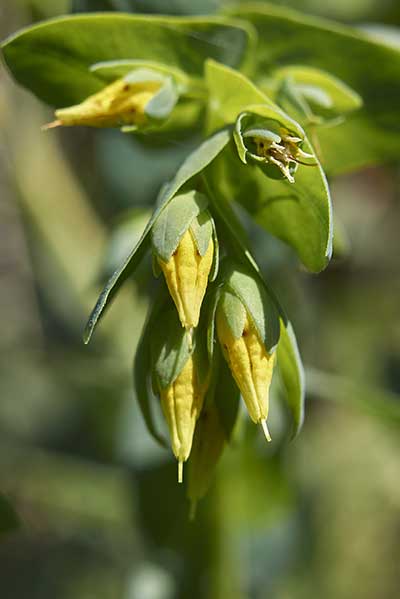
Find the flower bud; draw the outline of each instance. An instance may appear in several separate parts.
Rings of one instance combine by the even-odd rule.
[[[214,249],[213,239],[210,237],[208,245],[203,256],[197,246],[193,233],[190,227],[182,237],[176,249],[169,260],[165,262],[160,258],[157,259],[164,276],[170,293],[176,306],[182,326],[188,329],[198,326],[201,306],[206,290],[213,261]]]
[[[204,385],[200,385],[192,353],[181,371],[173,382],[166,388],[160,390],[161,406],[168,425],[173,452],[178,461],[178,482],[182,482],[183,476],[183,464],[188,458],[191,451],[195,426],[202,407],[205,391]]]
[[[257,330],[245,307],[237,297],[228,291],[224,291],[217,308],[216,321],[218,338],[222,348],[223,354],[228,364],[234,379],[240,390],[250,416],[253,421],[262,425],[267,440],[271,441],[266,422],[268,411],[268,395],[272,376],[275,357],[275,353],[268,353],[263,342],[261,341]]]
[[[55,112],[56,120],[43,128],[45,129],[60,126],[85,126],[102,127],[145,126],[149,121],[149,116],[146,111],[149,104],[167,85],[171,88],[173,95],[173,85],[171,79],[167,79],[152,71],[143,69],[139,69],[108,85],[98,92],[90,96],[79,104],[69,107],[60,109]],[[175,97],[171,97],[170,109],[172,109]]]

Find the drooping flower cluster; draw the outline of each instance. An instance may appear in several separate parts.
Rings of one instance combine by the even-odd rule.
[[[151,249],[154,274],[162,280],[150,313],[136,359],[135,376],[139,402],[149,428],[156,436],[151,414],[151,403],[158,399],[169,433],[171,449],[178,462],[178,481],[183,482],[183,465],[189,459],[187,494],[193,505],[207,492],[213,470],[232,433],[237,417],[238,398],[241,394],[251,420],[261,426],[267,440],[272,441],[268,427],[269,393],[283,320],[282,312],[263,281],[254,261],[233,259],[235,239],[225,240],[231,234],[233,214],[223,216],[197,175],[211,161],[193,154],[194,171],[185,163],[177,174],[182,180],[172,194],[168,185],[161,194],[158,207],[130,258],[111,278],[100,297],[89,322],[89,330],[93,329],[114,286],[137,253],[141,255],[146,247]],[[159,99],[173,84],[171,78],[145,69],[138,69],[107,86],[78,105],[56,111],[57,120],[49,126],[70,125],[111,126],[144,128],[152,122],[156,112],[152,103],[158,103],[158,117],[169,114],[178,98],[169,92],[169,103]],[[267,169],[268,176],[285,178],[292,182],[297,165],[305,161],[314,165],[314,157],[302,149],[303,139],[277,120],[246,112],[238,116],[233,136],[240,160],[245,163],[249,160]],[[226,146],[231,136],[226,133],[217,134],[219,152]],[[216,233],[222,223],[222,235]]]
[[[215,407],[215,377],[219,377],[219,366],[214,347],[217,343],[242,396],[252,420],[262,425],[267,441],[271,440],[267,425],[269,388],[272,378],[276,343],[279,337],[279,318],[272,303],[267,300],[265,291],[255,275],[226,257],[219,269],[218,247],[219,243],[209,200],[204,194],[193,190],[174,196],[151,229],[152,250],[155,262],[163,274],[175,306],[173,312],[164,309],[158,312],[160,321],[155,336],[158,341],[152,349],[152,367],[156,380],[155,389],[161,400],[161,405],[169,428],[172,450],[179,463],[178,481],[182,482],[182,465],[190,456],[196,430],[195,455],[198,451],[204,458],[194,457],[193,461],[203,463],[207,445],[214,446],[215,439],[226,440],[219,414]],[[208,294],[216,307],[211,316],[207,307],[201,310],[209,281],[215,281]],[[208,334],[211,357],[204,348]],[[200,426],[196,429],[196,423],[202,414],[203,406],[205,410]],[[210,336],[210,324],[217,333]],[[232,398],[227,397],[223,399],[227,404]],[[193,473],[190,484],[193,493]],[[272,327],[273,333],[265,332]],[[220,435],[215,432],[219,425]]]

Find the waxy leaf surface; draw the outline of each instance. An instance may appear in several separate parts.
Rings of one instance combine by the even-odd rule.
[[[88,96],[100,90],[104,85],[102,78],[94,71],[89,70],[91,66],[102,61],[132,59],[160,62],[179,69],[194,77],[202,77],[204,59],[211,57],[235,67],[242,62],[253,30],[239,21],[222,17],[195,17],[179,18],[175,17],[104,13],[62,17],[49,20],[25,29],[9,37],[3,45],[3,53],[6,64],[18,82],[29,89],[42,100],[57,107],[67,106],[80,102]]]

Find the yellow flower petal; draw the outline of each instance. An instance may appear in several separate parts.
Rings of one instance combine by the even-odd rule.
[[[114,127],[126,125],[143,125],[148,121],[145,112],[145,108],[147,104],[159,90],[162,85],[162,81],[144,81],[130,83],[120,78],[97,93],[90,96],[81,103],[67,108],[59,109],[55,113],[57,119],[46,128],[57,126],[73,126],[78,125],[100,127]]]
[[[239,339],[234,336],[226,320],[225,315],[217,311],[217,333],[223,352],[236,383],[240,390],[251,418],[256,423],[261,423],[268,417],[268,399],[269,389],[272,378],[275,354],[268,354],[263,343],[261,342],[254,326],[247,315],[242,335]]]
[[[190,329],[198,325],[201,306],[207,287],[209,274],[212,266],[214,246],[211,238],[205,255],[201,256],[196,246],[192,233],[189,228],[182,237],[175,252],[167,262],[158,257],[159,264],[164,274],[170,294],[174,301],[182,324],[185,328]]]
[[[188,459],[191,450],[196,422],[200,414],[205,393],[205,388],[199,384],[195,366],[191,355],[185,366],[172,384],[166,389],[160,389],[161,406],[167,422],[170,434],[172,449],[175,456],[181,465]]]

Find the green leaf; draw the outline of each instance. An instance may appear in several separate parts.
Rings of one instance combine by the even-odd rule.
[[[229,170],[227,185],[229,181],[230,196],[242,205],[262,227],[292,247],[306,268],[313,272],[319,272],[326,267],[331,257],[333,232],[331,199],[325,175],[319,163],[315,166],[300,166],[295,175],[295,184],[290,183],[286,180],[276,180],[266,177],[260,168],[250,165],[243,165],[231,154],[226,153]],[[307,152],[310,147],[306,141],[303,147]]]
[[[218,3],[214,0],[190,0],[190,4],[187,0],[169,0],[167,5],[163,0],[72,0],[72,12],[94,12],[106,10],[109,11],[120,11],[122,6],[127,11],[135,13],[139,12],[151,14],[160,14],[181,15],[179,14],[187,15],[206,14],[214,12]]]
[[[234,73],[235,77],[233,81],[231,69],[224,69],[222,65],[209,58],[205,65],[205,74],[206,82],[210,96],[209,99],[209,108],[207,118],[207,131],[211,132],[229,123],[233,123],[236,119],[243,106],[260,103],[272,104],[262,91],[256,87],[253,83],[242,74],[237,71]]]
[[[154,423],[151,407],[151,403],[154,398],[150,388],[151,357],[150,338],[151,331],[157,324],[157,319],[162,303],[160,298],[153,306],[143,329],[136,351],[133,370],[134,386],[140,409],[146,425],[149,432],[156,441],[166,448],[167,445],[165,439],[159,434]]]
[[[190,227],[197,249],[200,255],[203,256],[206,254],[208,248],[214,232],[213,220],[208,210],[204,210],[197,215],[192,221]]]
[[[123,77],[132,71],[139,68],[143,68],[158,72],[162,75],[171,77],[177,86],[180,95],[200,97],[204,97],[204,84],[197,78],[192,78],[179,69],[159,62],[142,60],[128,59],[123,60],[117,60],[103,61],[91,65],[90,70],[103,79],[104,84],[110,83],[115,80]]]
[[[153,248],[160,258],[165,262],[169,260],[176,249],[182,237],[188,229],[194,218],[201,212],[205,210],[208,204],[206,196],[194,190],[191,190],[174,196],[154,223],[151,233],[152,243]]]
[[[242,164],[234,145],[230,144],[217,158],[208,171],[209,186],[214,189],[218,202],[223,195],[226,203],[236,200],[253,216],[254,220],[271,233],[292,246],[305,266],[313,272],[320,272],[328,264],[332,251],[332,210],[329,190],[325,175],[318,161],[315,167],[300,165],[295,174],[295,184],[267,177],[257,165]],[[257,88],[254,96],[254,85],[242,75],[224,66],[210,61],[207,65],[207,81],[210,93],[210,111],[214,112],[219,105],[217,124],[226,124],[235,120],[241,112],[248,111],[267,119],[275,119],[305,140],[302,149],[306,152],[313,154],[313,150],[301,127],[266,98],[265,105],[253,103],[260,100],[260,92]],[[223,98],[227,95],[232,98],[227,110],[223,106]],[[244,106],[235,98],[243,98],[250,103]]]
[[[280,339],[277,350],[277,361],[285,392],[285,399],[291,412],[293,419],[293,436],[297,435],[302,426],[304,418],[305,382],[304,371],[294,332],[290,322],[285,323],[281,320],[281,326]]]
[[[214,214],[218,220],[218,228],[225,242],[229,247],[232,253],[238,261],[249,265],[260,275],[259,268],[248,247],[248,242],[246,234],[233,209],[231,204],[222,193],[218,185],[215,181],[213,169],[214,164],[212,162],[203,174],[203,179],[207,192],[209,198],[212,204]]]
[[[177,90],[171,78],[169,77],[161,89],[148,103],[145,108],[145,114],[154,119],[159,119],[161,120],[167,118],[172,111],[178,100],[178,95]]]
[[[190,357],[191,351],[191,347],[189,335],[181,325],[175,307],[167,310],[164,309],[157,320],[153,319],[152,328],[149,332],[151,339],[152,371],[159,389],[166,389],[173,383],[184,367]]]
[[[209,277],[209,281],[212,282],[216,279],[218,273],[220,257],[219,242],[217,234],[215,222],[212,217],[212,238],[214,246],[213,260]]]
[[[133,244],[138,242],[144,230],[151,215],[151,210],[140,208],[133,208],[122,213],[113,225],[108,239],[101,265],[101,282],[104,283],[112,274],[124,259],[131,249]]]
[[[131,253],[112,275],[104,287],[90,315],[84,331],[83,338],[85,344],[89,343],[94,330],[105,309],[113,299],[118,290],[127,279],[133,274],[150,247],[149,232],[151,228],[151,219],[139,241]]]
[[[242,302],[237,296],[236,294],[232,293],[227,290],[223,290],[220,299],[218,306],[218,310],[226,321],[226,322],[235,338],[238,339],[242,336],[246,320],[247,315],[245,307]]]
[[[296,127],[295,122],[278,107],[268,96],[243,74],[236,70],[210,59],[206,61],[205,70],[205,74],[206,82],[209,94],[208,119],[209,127],[211,131],[224,126],[229,123],[234,123],[241,112],[250,105],[262,105],[271,109],[271,118],[281,119],[283,123],[289,128]]]
[[[258,44],[255,57],[257,62],[255,76],[260,85],[277,67],[283,67],[295,63],[323,70],[337,77],[359,94],[364,102],[363,108],[349,115],[344,123],[335,127],[318,130],[318,137],[321,148],[321,162],[330,175],[353,170],[366,165],[397,159],[400,151],[400,128],[398,99],[400,95],[400,49],[378,41],[359,30],[325,20],[303,15],[293,10],[266,4],[240,4],[228,12],[251,22],[258,32]]]
[[[247,113],[241,113],[236,122],[234,133],[234,138],[240,159],[244,164],[248,164],[248,157],[250,153],[244,139],[250,140],[248,139],[252,137],[259,137],[263,142],[270,143],[278,143],[281,141],[281,137],[276,133],[270,129],[267,128],[273,124],[275,130],[277,124],[276,120],[267,119],[264,123],[260,123],[258,128],[247,128],[243,132],[243,126],[246,121],[253,120],[257,118],[255,114]]]
[[[221,276],[227,286],[240,300],[245,307],[258,332],[261,340],[268,351],[273,351],[278,344],[280,332],[279,314],[273,298],[270,297],[266,289],[260,282],[256,276],[248,269],[240,265],[232,263],[226,263],[224,276]]]
[[[207,350],[209,362],[212,363],[216,346],[216,341],[215,322],[216,312],[221,292],[221,286],[217,284],[213,286],[209,286],[203,303],[202,316],[205,320],[205,324],[207,333]]]
[[[333,115],[341,115],[361,108],[362,104],[362,98],[346,84],[336,77],[322,70],[303,66],[294,65],[276,69],[272,74],[275,81],[281,85],[288,82],[295,94],[299,96],[300,101],[305,101],[306,105],[311,109],[311,115],[321,113],[323,117],[325,113]],[[288,110],[285,104],[281,104],[284,110]],[[278,86],[278,97],[282,88]],[[290,108],[290,98],[288,104]]]
[[[221,17],[181,18],[170,17],[104,13],[100,14],[62,17],[44,22],[16,33],[8,38],[3,45],[3,53],[6,64],[18,82],[29,89],[42,100],[57,107],[61,107],[78,103],[90,95],[100,90],[104,84],[100,75],[89,69],[93,64],[110,60],[131,59],[160,62],[183,71],[194,77],[202,77],[204,59],[211,57],[235,67],[242,61],[253,30],[241,22]]]
[[[216,157],[224,148],[228,143],[230,139],[230,132],[227,130],[222,130],[210,137],[188,156],[179,169],[171,183],[164,188],[164,193],[163,197],[172,198],[178,192],[181,187],[193,177],[204,170]]]
[[[163,186],[160,195],[158,208],[154,212],[139,241],[123,263],[114,273],[105,286],[99,297],[86,325],[83,338],[88,343],[96,326],[104,311],[110,303],[121,286],[134,272],[136,268],[150,246],[149,234],[153,225],[171,200],[184,184],[204,169],[226,145],[229,140],[229,132],[221,131],[205,141],[193,152],[186,159],[178,171],[172,182],[168,185]]]

